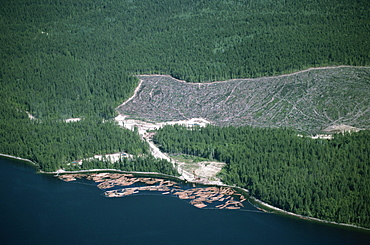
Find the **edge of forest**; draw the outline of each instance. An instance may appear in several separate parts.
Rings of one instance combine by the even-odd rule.
[[[341,68],[370,68],[370,66],[362,66],[342,65],[332,65],[334,66],[329,66],[311,67],[302,70],[298,70],[294,72],[279,74],[281,75],[270,76],[266,76],[247,78],[236,78],[218,81],[206,82],[196,82],[198,83],[189,82],[185,80],[179,79],[167,74],[155,74],[157,73],[149,74],[138,74],[132,75],[137,77],[144,76],[165,76],[170,77],[180,82],[194,84],[203,84],[226,83],[231,81],[246,80],[253,80],[265,78],[275,78],[293,76],[302,73],[315,70],[325,70]],[[119,106],[116,108],[118,108],[123,105],[130,101],[136,94],[141,85],[142,79],[140,79],[140,81],[138,85],[135,90],[134,95],[132,96],[127,100]]]
[[[284,210],[271,205],[260,200],[252,196],[248,197],[253,200],[255,202],[262,206],[262,208],[259,206],[252,203],[252,205],[263,210],[267,212],[273,213],[277,213],[292,216],[299,218],[316,222],[325,223],[333,225],[345,226],[347,227],[365,230],[366,231],[370,231],[370,228],[368,228],[351,224],[342,223],[333,221],[325,220],[313,217],[307,216],[302,215],[287,211]]]

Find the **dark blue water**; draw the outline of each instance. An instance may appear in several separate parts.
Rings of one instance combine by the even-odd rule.
[[[106,198],[95,185],[73,183],[67,183],[51,176],[36,174],[33,168],[21,162],[0,158],[0,189],[1,193],[0,212],[0,244],[105,244],[109,243],[120,244],[370,244],[370,232],[349,228],[318,223],[281,215],[274,214],[232,210],[216,210],[198,209],[179,199],[169,196],[147,195],[132,196],[121,198]]]

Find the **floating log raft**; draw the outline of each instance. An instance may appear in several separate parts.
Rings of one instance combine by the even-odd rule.
[[[103,193],[107,197],[122,197],[127,196],[145,191],[160,192],[167,195],[172,193],[172,195],[176,196],[180,199],[189,200],[189,203],[198,208],[203,208],[215,203],[221,203],[213,207],[221,209],[239,209],[243,206],[242,202],[246,200],[244,196],[238,193],[233,189],[229,187],[196,187],[184,190],[174,181],[157,178],[149,178],[147,177],[143,178],[135,177],[131,174],[111,173],[93,173],[89,174],[66,174],[58,176],[58,178],[64,181],[73,181],[84,178],[94,181],[99,189],[110,189],[118,187],[124,187],[124,188],[113,190],[108,190]],[[147,184],[144,186],[134,186],[137,182]],[[234,196],[239,200],[234,200]]]

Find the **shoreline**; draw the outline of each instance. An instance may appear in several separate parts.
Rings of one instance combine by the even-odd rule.
[[[287,215],[306,220],[317,222],[324,223],[332,225],[343,226],[350,228],[361,229],[361,230],[370,231],[370,228],[368,228],[356,225],[343,223],[327,220],[325,220],[313,217],[307,216],[302,215],[290,212],[271,205],[260,200],[252,196],[248,197],[258,204],[260,204],[263,208],[260,207],[253,204],[251,204],[257,208],[260,208],[265,211],[271,213],[277,213]],[[271,211],[263,209],[264,208],[269,209],[274,211]]]
[[[11,155],[0,153],[0,157],[12,159],[26,162],[30,163],[35,167],[37,167],[37,164],[34,162],[28,159],[23,158],[19,157],[18,157]],[[36,172],[40,172],[38,169]]]
[[[260,200],[250,195],[248,190],[241,187],[233,186],[222,184],[209,184],[210,186],[229,187],[239,189],[249,194],[247,198],[260,205],[250,203],[255,207],[269,213],[274,213],[287,215],[306,220],[340,226],[344,226],[350,228],[360,229],[366,231],[370,231],[370,228],[363,227],[351,224],[341,223],[333,221],[325,220],[313,217],[306,216],[290,212],[271,205]],[[130,171],[126,171],[114,169],[92,169],[86,170],[66,171],[62,171],[58,170],[54,172],[47,172],[40,170],[36,169],[36,173],[46,174],[51,175],[68,174],[83,173],[104,172],[108,172],[129,173],[134,174],[153,175],[162,176],[188,182],[188,183],[199,184],[207,186],[207,184],[196,182],[189,181],[180,177],[182,176],[176,176],[155,172],[146,172]],[[17,160],[30,163],[36,168],[36,163],[32,162],[31,160],[6,154],[0,153],[0,157]]]

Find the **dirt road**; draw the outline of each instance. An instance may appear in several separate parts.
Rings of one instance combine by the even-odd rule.
[[[190,127],[192,125],[205,126],[211,122],[201,118],[194,118],[187,120],[155,123],[151,123],[138,120],[129,119],[124,115],[120,115],[115,118],[119,125],[128,129],[132,130],[136,127],[140,136],[143,140],[147,141],[150,147],[152,155],[157,158],[164,159],[172,163],[175,168],[176,168],[183,179],[194,182],[200,182],[210,184],[223,184],[220,179],[215,176],[221,171],[221,170],[225,163],[215,162],[208,162],[188,163],[175,160],[166,154],[160,151],[160,149],[153,143],[149,137],[148,130],[153,130],[161,128],[166,125],[172,125],[177,124],[186,126]]]

